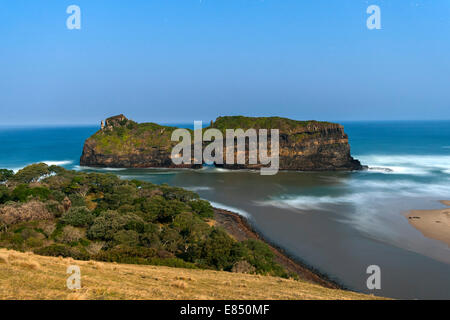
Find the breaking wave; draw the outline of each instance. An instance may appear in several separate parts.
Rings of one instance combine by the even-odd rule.
[[[71,164],[74,162],[71,160],[53,161],[49,161],[45,160],[47,161],[39,161],[33,162],[36,163],[44,163],[48,165],[49,166],[55,165],[56,166],[66,166]],[[32,164],[34,163],[29,163],[19,167],[12,167],[14,168],[9,167],[9,169],[7,166],[7,169],[11,170],[15,173],[16,173],[20,170]]]
[[[189,187],[184,187],[185,189],[196,192],[201,191],[208,191],[213,189],[213,188],[205,186],[187,186]]]
[[[438,173],[448,174],[450,171],[450,155],[412,155],[408,154],[406,155],[368,155],[356,156],[362,163],[369,166],[369,171],[373,172],[389,174],[424,175],[428,175]]]
[[[241,209],[240,209],[230,206],[220,203],[212,201],[206,200],[210,202],[212,206],[216,208],[225,210],[233,212],[238,214],[248,219],[249,217],[250,219],[250,214],[247,212]]]
[[[286,209],[307,210],[328,210],[337,205],[363,206],[377,201],[381,202],[391,199],[397,199],[400,197],[406,197],[417,198],[422,197],[441,198],[446,199],[450,194],[450,179],[444,179],[440,182],[426,183],[404,179],[391,181],[371,180],[352,179],[341,182],[342,184],[332,189],[324,190],[324,194],[320,195],[313,195],[285,194],[262,201],[256,201],[257,205],[265,206],[267,205]]]

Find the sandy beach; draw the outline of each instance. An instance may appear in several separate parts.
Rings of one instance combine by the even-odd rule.
[[[442,208],[444,209],[432,210],[412,210],[406,215],[410,224],[420,231],[424,236],[430,238],[441,241],[445,243],[450,247],[450,208]],[[441,203],[447,206],[450,206],[450,201],[446,200],[442,200]]]

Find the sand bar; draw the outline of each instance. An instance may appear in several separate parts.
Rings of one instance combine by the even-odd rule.
[[[431,210],[413,210],[407,213],[406,217],[408,218],[409,223],[417,229],[426,237],[441,241],[445,243],[450,247],[450,208],[443,208],[445,209]],[[441,201],[441,203],[445,205],[450,206],[450,201]]]

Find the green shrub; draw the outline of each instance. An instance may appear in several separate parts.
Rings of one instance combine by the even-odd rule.
[[[57,202],[62,202],[66,196],[65,193],[62,192],[58,190],[51,190],[51,194],[49,195],[49,199],[53,200]]]
[[[221,229],[214,229],[211,233],[210,237],[205,241],[202,247],[201,258],[205,261],[208,266],[212,266],[219,270],[231,270],[233,264],[237,261],[237,257],[236,257],[231,254],[235,242],[226,232]]]
[[[0,169],[0,183],[7,181],[14,176],[14,171],[6,169]]]
[[[57,256],[67,257],[71,257],[78,260],[89,260],[90,257],[88,253],[78,249],[79,248],[73,248],[67,245],[59,244],[52,244],[52,245],[34,250],[33,252],[40,255],[50,256],[59,257]]]
[[[20,245],[23,244],[24,240],[21,234],[15,233],[12,235],[11,242],[12,243],[16,245]]]
[[[93,224],[89,228],[87,232],[88,238],[92,240],[104,240],[109,241],[113,240],[116,233],[120,230],[124,228],[128,221],[125,216],[119,214],[115,211],[109,210],[98,217],[94,219]]]
[[[45,163],[40,163],[38,164],[33,164],[26,167],[18,171],[12,178],[12,180],[19,182],[25,183],[36,182],[42,177],[51,173],[48,167]]]
[[[61,220],[63,223],[71,225],[75,227],[87,227],[92,224],[95,218],[95,217],[91,211],[85,207],[72,207],[62,216]]]
[[[198,199],[189,202],[189,205],[196,214],[203,218],[213,218],[214,214],[213,208],[209,202],[204,200]]]
[[[86,205],[86,201],[84,197],[78,194],[71,194],[70,193],[69,198],[71,202],[72,207],[85,207]]]
[[[275,256],[269,246],[261,241],[252,239],[244,241],[241,244],[244,249],[244,253],[243,258],[256,268],[256,272],[262,274],[270,274],[280,276],[285,275],[284,269],[278,264],[274,260]]]
[[[51,213],[56,217],[61,217],[64,212],[64,206],[59,202],[54,200],[50,200],[46,202],[46,206],[47,210]]]
[[[12,191],[11,195],[11,199],[15,201],[18,201],[23,202],[27,201],[29,197],[37,197],[44,201],[47,200],[50,194],[50,190],[48,188],[42,187],[37,187],[31,188],[26,184],[20,184]]]
[[[151,258],[155,257],[157,252],[155,249],[142,247],[131,247],[121,245],[123,246],[117,246],[111,249],[102,251],[95,256],[94,258],[102,261],[113,262],[119,262],[130,263],[134,258],[136,262],[141,264]]]
[[[114,240],[116,243],[125,245],[133,247],[134,246],[138,246],[140,242],[139,239],[139,235],[136,231],[132,230],[119,230],[114,236]]]
[[[41,247],[43,245],[43,241],[44,240],[32,237],[26,240],[25,243],[27,247]]]
[[[0,185],[0,204],[3,204],[10,200],[10,191],[6,186],[2,185]]]

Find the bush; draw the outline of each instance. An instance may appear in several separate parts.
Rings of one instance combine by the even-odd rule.
[[[9,189],[5,186],[4,185],[0,185],[0,204],[3,204],[10,200],[10,193]]]
[[[242,260],[235,263],[232,268],[231,271],[237,273],[245,273],[250,274],[255,272],[256,268],[246,261],[244,260]]]
[[[65,226],[61,235],[59,238],[60,241],[66,243],[71,243],[79,241],[84,235],[84,233],[80,230],[71,226]]]
[[[208,266],[212,266],[219,270],[231,270],[232,266],[236,262],[236,258],[232,254],[232,249],[236,241],[230,237],[226,232],[221,229],[214,229],[211,233],[210,237],[206,240],[203,246],[202,250],[202,254],[201,258],[205,261]]]
[[[172,222],[175,217],[179,214],[184,211],[188,211],[189,210],[185,203],[178,200],[174,200],[168,201],[160,196],[154,196],[150,201],[150,205],[146,209],[151,211],[152,214],[156,214],[156,219],[161,223],[165,223]]]
[[[96,259],[108,262],[117,262],[130,263],[147,264],[149,259],[155,257],[157,251],[154,249],[141,247],[118,246],[106,251],[102,251],[94,257]]]
[[[78,194],[70,194],[69,197],[70,202],[72,207],[85,207],[86,205],[86,201],[84,197]]]
[[[85,207],[72,207],[62,216],[61,220],[63,223],[71,225],[77,227],[86,227],[92,224],[95,218],[95,217],[90,210]]]
[[[6,169],[0,169],[0,183],[8,181],[8,180],[14,176],[14,171]]]
[[[44,240],[37,238],[32,237],[25,240],[25,243],[27,247],[40,247],[43,245],[43,241]]]
[[[256,268],[256,272],[262,274],[270,274],[280,276],[286,275],[284,269],[278,264],[274,260],[275,255],[274,254],[268,245],[259,240],[249,239],[241,243],[246,250],[244,250],[245,253],[243,258]]]
[[[140,234],[140,242],[143,246],[151,248],[159,248],[161,245],[162,247],[159,235],[159,227],[158,225],[149,223],[145,225],[144,233]]]
[[[113,240],[115,235],[119,230],[123,229],[128,222],[124,216],[122,216],[115,211],[109,210],[98,217],[94,219],[93,224],[89,228],[87,234],[88,238],[92,240],[104,240],[109,241]]]
[[[180,234],[174,229],[169,227],[165,227],[161,233],[161,237],[160,235],[162,246],[167,250],[171,252],[177,252],[179,248],[182,244],[183,240]]]
[[[11,225],[16,224],[22,222],[40,220],[47,220],[53,217],[51,213],[47,209],[44,203],[37,201],[33,200],[23,204],[14,203],[10,205],[5,205],[0,208],[0,223],[4,223],[6,225]]]
[[[50,195],[49,196],[50,199],[58,202],[62,202],[66,196],[64,193],[58,190],[52,190]]]
[[[104,243],[102,242],[90,242],[86,248],[86,250],[90,255],[94,256],[98,254],[102,249],[104,247]]]
[[[47,210],[55,216],[53,217],[61,217],[65,210],[63,205],[57,201],[53,200],[50,200],[46,202],[46,204]]]
[[[139,235],[136,231],[130,230],[119,230],[114,236],[114,241],[118,243],[118,244],[122,244],[133,247],[134,246],[138,246],[140,242],[139,239]]]
[[[196,214],[203,218],[213,218],[214,214],[213,208],[209,202],[204,200],[198,199],[189,202],[189,205]]]
[[[43,177],[51,173],[48,167],[45,163],[40,163],[38,164],[33,164],[26,167],[18,171],[12,178],[12,180],[19,182],[25,183],[36,182]]]
[[[71,257],[75,259],[82,260],[89,260],[90,257],[88,253],[80,250],[76,248],[73,248],[69,246],[61,244],[52,244],[52,245],[34,250],[33,252],[40,255],[50,256],[59,257],[57,256],[67,257]]]
[[[37,187],[31,188],[26,184],[20,184],[20,185],[16,187],[13,191],[11,195],[11,199],[15,201],[18,201],[23,202],[27,201],[29,197],[35,197],[40,199],[41,200],[46,200],[48,199],[50,194],[50,190],[48,188],[42,187]]]
[[[155,249],[139,247],[135,248],[124,246],[118,246],[106,251],[102,251],[93,257],[94,259],[107,262],[113,262],[135,264],[156,265],[173,267],[194,269],[197,268],[194,264],[184,261],[178,258],[173,257],[167,258],[161,258],[157,256],[157,252]]]

